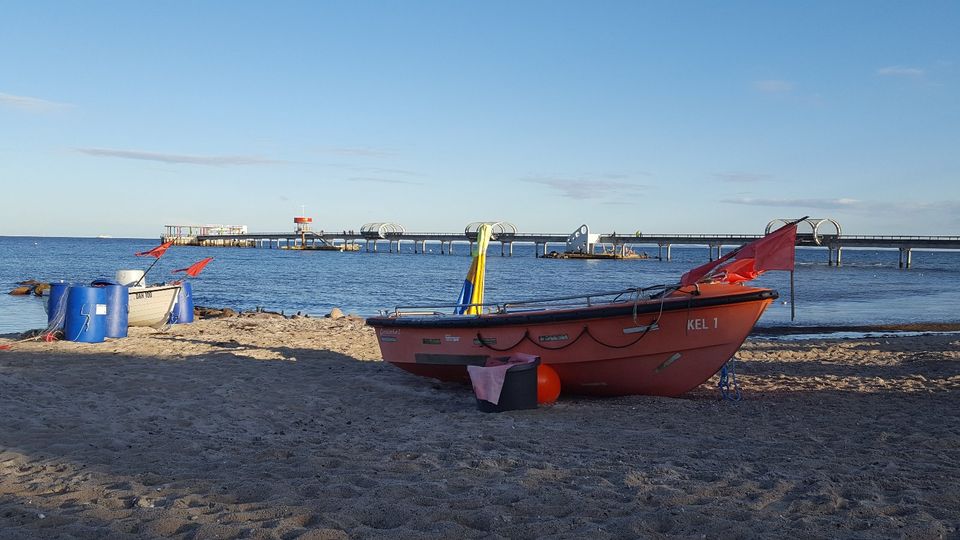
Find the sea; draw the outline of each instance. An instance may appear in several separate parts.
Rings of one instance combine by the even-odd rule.
[[[172,273],[208,256],[214,259],[192,282],[194,305],[322,316],[337,308],[350,315],[369,316],[400,306],[454,304],[471,261],[467,244],[455,245],[453,254],[440,254],[439,245],[427,245],[427,253],[414,253],[412,244],[405,244],[401,252],[388,252],[382,243],[378,252],[293,251],[280,249],[174,246],[160,259],[133,255],[159,245],[157,239],[13,237],[0,237],[0,302],[0,335],[46,327],[45,298],[4,294],[26,280],[88,283],[96,279],[111,279],[119,269],[149,269],[147,283],[167,282],[184,275]],[[828,265],[826,248],[797,248],[794,284],[796,319],[791,321],[789,272],[767,272],[753,283],[779,290],[780,299],[763,314],[757,326],[836,326],[960,322],[960,275],[960,251],[914,251],[911,269],[899,268],[898,250],[844,249],[841,267]],[[648,253],[649,259],[607,260],[581,260],[536,258],[534,245],[515,244],[513,256],[501,256],[500,244],[493,242],[487,252],[486,301],[499,302],[581,294],[676,282],[684,272],[709,260],[707,246],[672,247],[672,261],[658,260],[657,246],[637,245],[635,251]]]

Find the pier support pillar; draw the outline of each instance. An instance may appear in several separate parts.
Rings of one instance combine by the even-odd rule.
[[[512,257],[513,255],[513,244],[512,240],[509,244],[509,256]]]
[[[839,267],[841,265],[842,249],[840,246],[828,246],[828,266],[835,266]]]
[[[672,245],[668,243],[664,244],[658,244],[658,259],[662,261],[664,260],[671,261],[672,257]],[[663,249],[666,248],[666,253],[664,257]]]
[[[910,268],[912,264],[912,249],[908,247],[906,248],[899,248],[899,268]]]
[[[708,244],[709,255],[708,257],[711,262],[721,257],[721,245]],[[714,252],[716,252],[716,257],[714,257]]]

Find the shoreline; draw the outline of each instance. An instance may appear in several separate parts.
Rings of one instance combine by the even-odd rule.
[[[859,337],[867,337],[877,334],[897,336],[902,335],[960,333],[960,322],[931,322],[885,323],[854,325],[787,325],[755,326],[747,339],[761,339],[769,337],[787,338],[794,336],[822,335],[826,340],[831,335],[854,338]],[[237,317],[271,316],[290,319],[301,318],[323,319],[330,318],[332,312],[325,315],[304,314],[300,312],[289,315],[282,311],[278,312],[266,310],[244,311],[234,311],[230,308],[212,308],[201,306],[195,306],[196,321]],[[43,328],[32,328],[25,331],[0,333],[0,339],[14,340],[26,338],[45,329]],[[368,317],[354,314],[344,315],[338,308],[333,309],[339,313],[335,318],[344,317],[356,320],[364,320]],[[217,314],[224,312],[230,313],[224,317]]]
[[[811,334],[849,333],[856,334],[897,333],[960,332],[960,322],[913,322],[907,323],[870,324],[860,325],[795,325],[755,326],[749,337],[780,336]]]

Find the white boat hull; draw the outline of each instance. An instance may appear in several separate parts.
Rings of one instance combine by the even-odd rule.
[[[128,326],[138,326],[157,327],[167,324],[181,286],[177,285],[161,285],[148,287],[131,287],[129,291]]]

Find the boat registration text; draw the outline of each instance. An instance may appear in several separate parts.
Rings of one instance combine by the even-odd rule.
[[[690,331],[707,330],[714,329],[718,328],[718,318],[714,317],[712,320],[712,324],[710,324],[706,318],[688,319],[687,322],[687,330]]]

